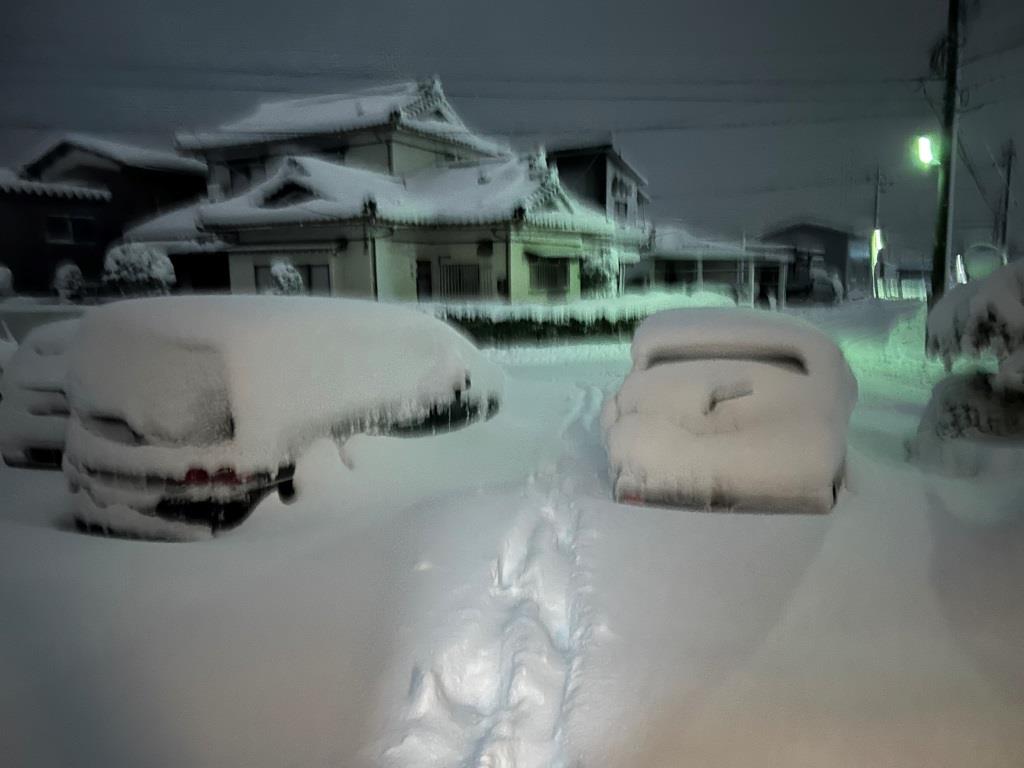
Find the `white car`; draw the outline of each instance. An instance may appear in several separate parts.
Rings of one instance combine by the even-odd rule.
[[[68,416],[68,407],[64,390],[67,346],[77,332],[78,319],[45,324],[30,331],[8,361],[0,385],[0,455],[9,466],[60,469]]]
[[[354,433],[417,435],[455,428],[493,415],[499,407],[503,374],[455,329],[423,313],[367,301],[266,296],[183,296],[127,301],[96,308],[83,319],[79,340],[71,354],[68,381],[71,415],[64,465],[80,526],[156,538],[192,538],[238,525],[264,496],[276,488],[286,500],[294,494],[293,475],[296,460],[311,443],[326,436],[341,443]]]
[[[632,345],[633,367],[619,391],[604,403],[602,422],[616,499],[623,502],[784,512],[823,512],[831,509],[844,478],[848,421],[857,397],[857,383],[840,349],[823,333],[804,321],[776,313],[754,310],[713,308],[673,310],[652,315],[637,329]]]

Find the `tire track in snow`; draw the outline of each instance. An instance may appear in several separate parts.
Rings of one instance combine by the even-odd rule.
[[[593,472],[582,472],[576,454],[590,442],[603,397],[600,388],[580,388],[560,432],[567,445],[561,460],[532,481],[527,504],[520,510],[498,548],[482,609],[459,617],[457,629],[425,664],[414,666],[400,743],[383,752],[384,763],[395,766],[459,766],[463,768],[566,768],[577,763],[571,761],[566,727],[577,697],[584,657],[596,624],[589,603],[589,576],[582,562],[580,544],[585,535],[581,512],[573,498],[580,485],[589,486]]]

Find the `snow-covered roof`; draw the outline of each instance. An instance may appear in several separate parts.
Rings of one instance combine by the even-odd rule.
[[[198,217],[201,227],[220,228],[247,227],[369,219],[397,224],[416,225],[476,225],[522,220],[542,228],[610,235],[617,229],[606,215],[577,201],[559,183],[556,170],[548,168],[542,155],[423,169],[402,178],[310,157],[292,157],[285,159],[279,169],[266,180],[233,199],[201,206]]]
[[[171,151],[149,148],[89,135],[71,133],[52,143],[25,167],[36,175],[53,155],[65,147],[74,147],[106,158],[124,166],[149,170],[155,170],[198,175],[205,175],[207,171],[206,163],[195,159],[183,157]]]
[[[61,183],[52,183],[33,181],[19,177],[13,170],[6,168],[0,168],[0,192],[5,193],[88,200],[107,201],[111,198],[108,190]]]
[[[699,258],[703,260],[728,259],[745,259],[751,257],[751,253],[738,244],[712,240],[699,237],[684,227],[677,225],[656,225],[654,237],[650,255],[655,258],[666,259],[694,259]]]
[[[135,223],[126,230],[124,236],[126,240],[145,242],[164,240],[180,240],[198,238],[202,234],[199,229],[197,221],[197,214],[200,203],[190,203]]]
[[[343,94],[323,95],[261,103],[251,114],[207,131],[178,133],[177,144],[184,150],[195,151],[241,145],[269,143],[299,137],[343,133],[385,125],[390,125],[473,149],[487,155],[506,155],[510,151],[506,145],[475,135],[462,121],[445,97],[439,80],[435,78],[421,83],[413,81],[378,86]]]

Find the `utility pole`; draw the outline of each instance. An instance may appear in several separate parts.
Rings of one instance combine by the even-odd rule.
[[[939,147],[939,197],[934,246],[931,285],[932,289],[929,305],[934,305],[942,296],[946,287],[948,271],[948,252],[953,230],[953,198],[955,181],[958,117],[960,24],[960,0],[949,0],[947,30],[944,48],[945,72],[945,82],[942,135]]]
[[[880,268],[878,262],[878,251],[880,247],[880,229],[879,224],[880,210],[881,177],[879,165],[876,161],[874,200],[873,225],[870,244],[870,261],[872,292],[873,298],[879,298],[879,276]]]
[[[1008,247],[1009,221],[1011,202],[1011,182],[1015,151],[1013,140],[1011,139],[1007,147],[1005,155],[1005,168],[1003,206],[999,243],[1002,251],[1002,260],[1005,265],[1008,259]]]

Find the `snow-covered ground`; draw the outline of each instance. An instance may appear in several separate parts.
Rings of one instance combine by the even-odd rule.
[[[287,508],[271,497],[235,533],[189,545],[90,538],[62,527],[70,505],[59,475],[4,469],[0,478],[0,764],[16,766],[748,766],[1018,766],[1024,762],[1024,605],[1019,596],[1024,577],[1024,481],[975,483],[925,474],[904,461],[904,440],[912,435],[941,365],[924,362],[924,327],[917,305],[858,304],[800,312],[839,340],[860,382],[860,399],[851,420],[848,487],[832,514],[819,516],[726,514],[614,504],[597,420],[602,401],[630,368],[628,344],[602,343],[493,350],[507,377],[504,407],[495,420],[422,441],[358,437],[347,444],[348,470],[332,444],[318,444],[297,467],[301,500]]]

